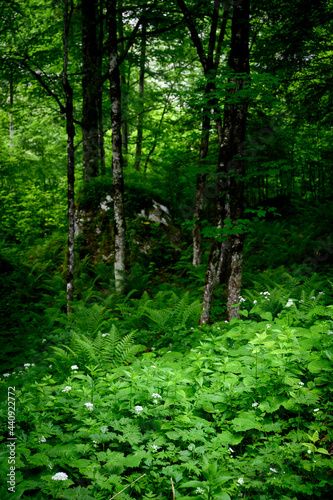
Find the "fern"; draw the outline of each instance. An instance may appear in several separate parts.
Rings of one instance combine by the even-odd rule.
[[[94,340],[90,335],[86,335],[82,333],[72,332],[70,346],[53,347],[54,357],[48,358],[55,366],[58,372],[63,375],[69,374],[71,365],[78,365],[80,370],[84,370],[87,365],[94,365],[107,370],[132,362],[137,354],[144,348],[140,345],[135,345],[133,341],[136,330],[122,336],[113,324],[109,333],[103,333],[99,331]]]

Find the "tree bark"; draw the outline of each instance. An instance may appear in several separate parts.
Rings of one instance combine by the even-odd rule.
[[[115,220],[114,227],[115,244],[114,269],[116,288],[118,292],[122,291],[122,281],[124,277],[125,267],[125,230],[124,199],[123,168],[121,130],[121,100],[120,73],[117,48],[117,33],[116,10],[117,0],[110,0],[107,5],[108,44],[109,60],[109,75],[111,107],[112,149],[113,190],[114,216]]]
[[[65,95],[65,108],[66,120],[67,142],[67,168],[68,190],[68,243],[67,266],[67,290],[66,294],[67,310],[67,314],[71,314],[71,307],[73,302],[74,288],[74,280],[75,244],[74,222],[75,218],[74,197],[75,168],[74,155],[74,142],[75,130],[73,116],[73,91],[68,79],[67,71],[68,63],[68,36],[71,17],[73,9],[73,4],[71,1],[71,9],[68,13],[68,0],[64,0],[64,17],[63,40],[63,69],[62,82]]]
[[[247,80],[243,75],[249,73],[249,0],[238,1],[234,0],[233,5],[232,33],[231,38],[231,50],[229,58],[229,67],[235,74],[228,80],[232,86],[229,92],[229,98],[225,104],[223,126],[223,137],[220,148],[218,164],[219,184],[219,194],[216,205],[216,227],[222,227],[224,218],[228,215],[232,222],[233,227],[237,226],[237,220],[243,216],[243,186],[244,166],[241,149],[245,139],[247,107],[247,98],[236,95],[244,88]],[[238,308],[232,307],[238,303],[241,290],[243,257],[243,234],[228,235],[228,243],[221,247],[226,252],[220,265],[220,272],[226,277],[228,289],[227,308],[227,321],[239,316]],[[205,282],[202,307],[202,313],[199,324],[209,322],[210,308],[214,286],[213,282],[216,278],[218,263],[220,259],[221,246],[216,240],[212,242]]]
[[[140,57],[140,64],[139,87],[139,93],[138,97],[139,103],[139,113],[137,125],[136,155],[135,156],[135,169],[138,170],[140,169],[140,165],[142,152],[143,128],[143,120],[144,98],[144,88],[145,74],[146,52],[146,25],[143,21],[142,30],[141,50]]]
[[[99,70],[99,63],[100,57],[97,40],[97,30],[96,13],[97,9],[96,0],[82,0],[82,64],[83,68],[82,89],[83,94],[82,111],[82,129],[83,151],[83,178],[84,182],[88,182],[99,174],[100,156],[100,140],[99,117],[99,109],[101,80]]]

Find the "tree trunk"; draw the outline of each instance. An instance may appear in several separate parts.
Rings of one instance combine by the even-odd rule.
[[[103,86],[101,82],[98,87],[98,113],[99,143],[100,162],[101,174],[102,176],[106,175],[105,158],[104,139],[103,116]],[[103,51],[104,34],[103,25],[103,10],[104,4],[103,0],[100,0],[99,15],[99,23],[98,52],[99,56],[98,61],[98,74],[101,79],[100,81],[102,82],[102,73]]]
[[[144,86],[145,74],[146,52],[146,27],[145,22],[143,22],[142,29],[141,54],[140,52],[140,64],[139,87],[139,93],[138,97],[139,103],[139,113],[137,125],[137,132],[135,168],[136,170],[140,170],[140,166],[142,151],[143,127],[144,96]]]
[[[120,76],[117,47],[116,0],[110,0],[107,5],[108,15],[108,40],[109,62],[109,72],[111,111],[112,145],[113,194],[114,212],[115,221],[114,226],[115,245],[114,266],[116,289],[119,293],[122,289],[123,275],[125,271],[125,226],[124,203],[123,199],[124,195],[123,174],[122,148],[121,133],[121,99]]]
[[[216,206],[216,225],[222,228],[223,221],[228,211],[229,211],[233,227],[237,226],[237,220],[243,216],[243,187],[244,165],[241,148],[245,138],[247,107],[247,98],[236,96],[244,87],[246,81],[243,75],[249,73],[249,0],[238,1],[234,0],[233,5],[232,33],[231,38],[231,50],[229,58],[229,67],[236,74],[228,80],[232,85],[225,105],[223,125],[223,137],[220,148],[218,165],[219,181],[219,193]],[[228,288],[227,309],[227,317],[229,321],[235,316],[239,317],[238,308],[232,307],[238,303],[241,290],[243,255],[243,235],[239,233],[228,235],[228,243],[221,248],[227,252],[223,259],[220,272],[226,276]],[[216,277],[218,264],[220,257],[221,246],[216,240],[212,242],[206,276],[200,324],[206,323],[209,319],[213,288],[213,281]]]
[[[9,89],[10,93],[9,98],[10,98],[9,105],[10,103],[9,123],[9,137],[10,141],[9,145],[12,150],[14,146],[14,124],[12,110],[13,112],[14,98],[14,94],[13,77],[13,73],[11,70],[10,74]]]
[[[66,295],[67,307],[67,314],[71,314],[71,306],[73,302],[74,284],[74,244],[75,240],[74,227],[75,214],[74,201],[74,184],[75,180],[74,169],[75,165],[74,160],[74,142],[75,130],[73,118],[73,91],[68,79],[67,71],[68,61],[68,37],[71,15],[73,8],[73,4],[71,1],[71,12],[68,14],[68,0],[64,0],[64,19],[63,42],[63,71],[62,82],[65,94],[65,107],[66,119],[67,141],[67,168],[68,190],[68,245],[67,268],[67,291]]]
[[[82,113],[82,129],[83,151],[83,178],[84,182],[89,182],[91,178],[97,177],[99,173],[100,155],[100,139],[99,116],[100,89],[101,83],[99,63],[100,57],[97,40],[97,34],[96,11],[97,9],[96,0],[82,0],[82,64],[83,68],[82,89],[83,94]]]
[[[125,64],[122,64],[120,68],[121,93],[122,101],[122,149],[125,156],[123,160],[125,167],[127,162],[126,156],[128,152],[128,131],[127,112],[128,90],[128,86],[126,82],[125,68]],[[121,53],[125,52],[124,51],[124,43],[123,39],[124,35],[123,30],[122,2],[122,0],[119,0],[119,36],[122,41],[120,43]]]

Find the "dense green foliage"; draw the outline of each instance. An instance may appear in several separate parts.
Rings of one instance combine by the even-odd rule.
[[[229,57],[232,11],[226,12],[226,35],[220,47],[221,60],[215,76],[205,75],[177,1],[117,1],[119,56],[126,55],[120,66],[124,144],[124,210],[126,221],[126,263],[121,294],[114,289],[114,224],[110,97],[107,82],[107,19],[105,2],[97,1],[101,80],[99,117],[104,143],[105,170],[83,182],[82,116],[83,74],[81,2],[71,1],[68,74],[73,93],[75,129],[75,191],[76,225],[73,313],[66,315],[67,226],[66,131],[63,87],[63,2],[52,0],[1,1],[0,7],[0,366],[0,500],[90,500],[130,499],[229,500],[326,500],[333,496],[333,419],[332,396],[333,340],[333,235],[332,70],[332,0],[251,1],[249,84],[239,94],[248,104],[246,140],[239,152],[244,161],[245,219],[216,228],[213,211],[218,195],[216,170],[220,146],[214,123],[231,101]],[[241,318],[226,322],[226,285],[216,283],[209,324],[198,327],[209,248],[213,237],[223,242],[226,235],[240,230],[245,236]],[[203,265],[192,266],[193,209],[198,172],[207,174],[202,221]],[[208,50],[214,1],[186,0],[204,51]],[[198,168],[203,116],[211,119],[208,153]],[[145,35],[144,94],[138,95],[142,40]],[[15,491],[9,491],[11,448],[15,442]],[[140,116],[143,135],[140,162],[136,156]],[[213,78],[214,89],[208,97],[205,88]],[[143,18],[146,30],[133,28]],[[220,5],[219,22],[226,6]]]

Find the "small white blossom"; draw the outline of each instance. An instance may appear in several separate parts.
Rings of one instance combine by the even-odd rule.
[[[260,404],[258,402],[254,402],[253,404],[252,402],[252,407],[256,407]]]
[[[327,334],[329,335],[333,335],[333,331],[328,331]]]
[[[257,300],[255,300],[254,299],[253,304],[256,304],[257,302]]]
[[[169,350],[171,351],[167,351],[167,353],[171,353],[173,351]]]
[[[218,330],[220,330],[220,327],[217,327]]]
[[[55,474],[52,478],[54,480],[61,480],[63,481],[68,479],[68,475],[66,473],[62,472],[59,472]]]
[[[311,450],[307,450],[307,453],[310,454],[312,453]]]
[[[53,367],[52,363],[50,366],[49,364],[49,368],[52,369],[52,365]]]
[[[33,363],[30,365],[34,367],[36,365]]]
[[[135,409],[134,407],[136,413],[138,414],[136,415],[140,415],[142,413],[143,409],[143,407],[138,405],[136,407],[135,405]]]
[[[304,383],[303,382],[299,382],[298,385],[300,386],[304,386]]]
[[[193,330],[195,328],[192,327],[189,329]]]
[[[270,468],[270,472],[271,471],[275,473],[277,473],[276,469],[272,468]]]
[[[105,333],[101,335],[103,336],[101,337],[105,337],[109,335],[108,333]]]
[[[2,375],[5,377],[9,377],[10,375],[10,373],[6,373]]]
[[[317,412],[321,410],[318,408],[316,409],[312,410],[315,412]]]
[[[159,446],[153,444],[152,446],[151,444],[152,451],[156,452],[157,450],[158,452]]]
[[[230,446],[229,448],[229,452],[234,453],[234,451]]]
[[[292,307],[290,306],[294,305],[293,300],[291,299],[289,299],[285,307]]]
[[[196,494],[202,494],[206,491],[205,490],[199,487],[197,487],[195,491]]]
[[[69,392],[71,390],[71,386],[67,386],[61,391],[64,392]]]
[[[40,439],[39,437],[39,443],[43,443],[46,442],[46,439],[43,435]]]
[[[93,409],[93,404],[89,402],[83,404],[87,407],[87,409],[90,411],[94,410]]]
[[[27,370],[30,365],[31,367],[31,364],[30,363],[26,363],[25,365],[24,363],[24,366]]]
[[[71,368],[73,370],[78,370],[78,366],[76,365],[72,365]]]
[[[223,322],[228,323],[230,323],[226,320]]]
[[[319,291],[319,295],[325,295],[325,293],[321,291],[320,293]]]
[[[311,299],[315,300],[317,298],[314,296],[312,296]]]
[[[157,349],[155,347],[151,347],[151,351],[155,351]]]
[[[266,324],[266,328],[271,328],[271,325],[270,324]]]
[[[239,298],[240,303],[241,302],[245,302],[246,300],[246,298],[243,298],[241,295]]]
[[[45,339],[42,339],[42,343],[46,342],[47,339],[43,338]]]
[[[303,300],[299,300],[299,303],[303,303],[305,301]]]
[[[162,398],[161,395],[157,394],[158,393],[153,393],[152,396],[152,398],[157,399],[161,399]]]
[[[49,463],[48,466],[52,471],[53,467],[52,463]]]
[[[240,485],[244,484],[244,479],[243,478],[239,478],[237,481]]]
[[[151,368],[157,369],[157,366],[153,365],[152,364]]]

